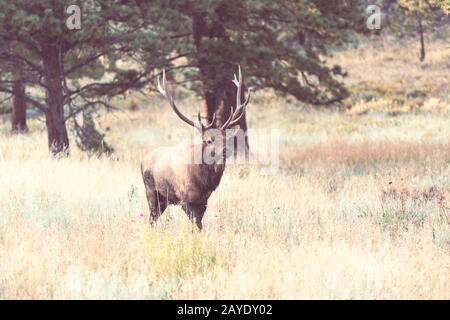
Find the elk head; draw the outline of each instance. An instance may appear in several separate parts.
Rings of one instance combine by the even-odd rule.
[[[242,84],[242,75],[240,65],[238,71],[238,76],[234,75],[233,83],[237,86],[236,103],[236,108],[231,107],[231,111],[228,119],[220,126],[216,126],[215,122],[216,118],[216,114],[214,113],[210,124],[204,125],[202,122],[200,112],[198,112],[197,119],[195,122],[188,118],[180,112],[176,105],[173,97],[168,90],[166,81],[165,70],[163,72],[162,84],[161,84],[158,76],[158,90],[168,101],[176,115],[183,121],[189,125],[197,129],[201,135],[202,143],[201,147],[202,155],[207,156],[201,158],[208,164],[218,161],[225,161],[226,155],[226,149],[229,141],[234,138],[237,130],[231,130],[232,132],[227,135],[227,131],[237,125],[245,113],[245,109],[250,100],[250,90],[247,91],[246,99],[243,103],[241,102]]]

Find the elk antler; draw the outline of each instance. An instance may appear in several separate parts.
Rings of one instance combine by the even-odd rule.
[[[176,106],[175,102],[174,101],[173,96],[168,93],[166,80],[165,71],[163,68],[163,74],[162,87],[158,76],[157,80],[157,84],[158,90],[168,101],[170,105],[178,117],[185,122],[190,125],[194,127],[198,127],[198,125],[188,118],[181,113]]]
[[[198,123],[195,123],[191,120],[182,114],[177,107],[174,101],[173,96],[168,93],[166,81],[165,71],[163,68],[163,74],[162,87],[158,76],[157,80],[157,84],[158,90],[168,101],[174,111],[179,118],[188,124],[198,129],[207,130],[205,129],[210,129],[214,124],[216,117],[215,113],[213,114],[213,118],[210,124],[206,126],[204,126],[201,120],[200,113],[199,111],[198,116]]]
[[[240,65],[239,66],[239,75],[237,79],[236,75],[235,73],[233,82],[237,87],[237,92],[236,111],[234,111],[233,106],[231,109],[230,116],[220,129],[224,130],[233,126],[238,123],[245,113],[245,109],[248,104],[250,100],[250,89],[248,89],[247,95],[246,99],[242,105],[241,102],[242,79],[242,77]]]

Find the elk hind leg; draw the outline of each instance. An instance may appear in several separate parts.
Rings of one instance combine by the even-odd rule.
[[[146,192],[146,196],[149,208],[150,213],[149,217],[149,221],[151,225],[155,224],[159,217],[165,210],[167,206],[167,199],[163,196],[162,196],[156,191],[153,177],[149,174],[147,172],[144,176],[144,183]]]
[[[157,222],[158,218],[162,215],[167,207],[168,203],[167,199],[156,191],[151,191],[147,193],[147,198],[149,206],[150,212],[149,221],[151,225],[153,225]]]

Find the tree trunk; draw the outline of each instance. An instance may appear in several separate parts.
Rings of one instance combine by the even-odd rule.
[[[207,119],[208,124],[212,121],[214,113],[216,116],[216,126],[220,126],[230,117],[231,108],[236,109],[236,100],[237,88],[232,82],[234,74],[237,73],[237,66],[222,61],[218,63],[210,60],[210,55],[214,55],[215,53],[208,52],[208,47],[203,42],[203,38],[214,39],[221,41],[225,44],[229,42],[229,38],[221,24],[217,23],[208,28],[203,18],[199,15],[192,16],[192,23],[194,43],[199,54],[199,73],[202,84],[202,89],[205,102],[201,112],[203,118]],[[240,120],[239,125],[242,130],[247,131],[246,116],[244,115]],[[245,152],[247,153],[249,148],[248,137],[245,137]],[[245,99],[245,90],[242,90],[241,97],[242,103]]]
[[[422,20],[419,16],[418,21],[418,28],[420,39],[420,61],[423,62],[425,58],[426,54],[425,50],[424,31]]]
[[[20,74],[16,79],[13,85],[13,95],[12,114],[11,118],[12,128],[12,132],[25,132],[28,130],[26,122],[26,107],[25,90],[25,86],[21,78]]]
[[[64,109],[64,104],[62,80],[62,69],[60,65],[60,56],[58,44],[53,43],[46,43],[42,45],[44,73],[44,80],[46,87],[46,100],[47,110],[45,113],[48,137],[48,145],[51,152],[55,155],[68,155],[69,149],[69,141],[65,122]]]

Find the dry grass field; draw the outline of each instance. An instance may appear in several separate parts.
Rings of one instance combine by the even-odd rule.
[[[54,159],[48,156],[44,124],[38,120],[30,121],[30,134],[10,135],[8,122],[0,125],[0,299],[62,299],[70,298],[192,299],[241,298],[270,299],[286,298],[307,299],[411,299],[450,298],[450,49],[444,44],[431,42],[426,63],[418,64],[415,46],[384,44],[371,45],[334,55],[333,61],[342,64],[350,73],[346,80],[353,93],[346,110],[311,110],[290,99],[278,98],[269,93],[257,95],[248,108],[249,125],[253,128],[280,130],[280,163],[277,175],[262,175],[257,165],[230,166],[226,170],[221,184],[210,200],[202,233],[193,232],[190,223],[179,207],[169,207],[155,229],[146,224],[148,210],[139,168],[140,158],[155,146],[173,144],[180,140],[188,130],[171,112],[164,102],[157,97],[139,101],[139,110],[107,114],[100,118],[103,130],[109,128],[107,139],[117,150],[111,159],[91,158],[77,150],[73,142],[69,159]],[[191,98],[180,101],[180,109],[194,111],[199,102]]]

